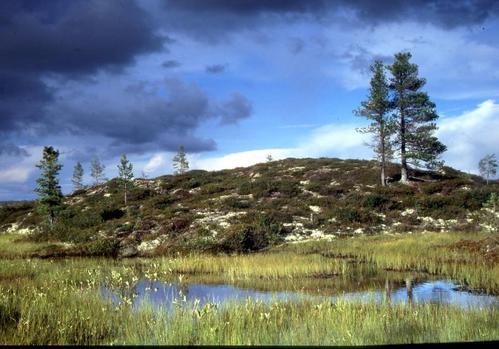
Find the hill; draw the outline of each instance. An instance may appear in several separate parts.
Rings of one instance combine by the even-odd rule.
[[[221,252],[244,252],[261,250],[276,244],[298,242],[313,239],[334,239],[358,234],[407,233],[418,231],[475,231],[480,229],[477,214],[492,192],[498,192],[499,184],[495,181],[487,186],[481,178],[446,167],[440,172],[410,171],[413,181],[410,185],[398,184],[399,165],[389,165],[387,173],[392,180],[386,188],[378,185],[378,167],[375,161],[320,158],[316,159],[288,159],[258,164],[250,167],[211,172],[194,170],[181,175],[168,175],[150,179],[136,179],[128,197],[128,206],[124,207],[122,190],[117,179],[73,193],[65,198],[65,208],[54,229],[42,229],[43,224],[33,202],[24,202],[0,207],[0,231],[31,233],[32,238],[53,242],[50,249],[39,251],[39,256],[66,255],[117,255],[121,256],[152,255],[194,251]]]

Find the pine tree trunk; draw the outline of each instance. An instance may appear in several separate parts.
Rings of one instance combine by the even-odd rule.
[[[385,164],[386,158],[385,151],[386,153],[385,147],[385,143],[384,126],[382,122],[381,127],[380,137],[381,149],[381,179],[381,185],[384,186],[386,185],[385,176]]]
[[[382,186],[386,186],[385,172],[385,168],[384,159],[381,167],[381,184]]]
[[[401,145],[400,143],[401,163],[401,177],[400,182],[405,183],[407,183],[408,179],[407,172],[406,147],[406,129],[404,111],[402,107],[400,109],[400,139]]]
[[[127,206],[127,185],[126,180],[124,186],[125,189],[124,194],[124,198],[125,206]]]

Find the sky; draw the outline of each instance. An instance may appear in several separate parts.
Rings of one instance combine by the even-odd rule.
[[[34,165],[40,160],[44,146],[51,145],[60,151],[61,171],[60,180],[64,194],[72,191],[71,177],[74,165],[80,160],[85,170],[84,183],[91,184],[89,160],[97,156],[105,165],[107,178],[115,178],[120,155],[125,152],[133,164],[136,177],[151,177],[172,173],[172,159],[180,144],[185,145],[191,169],[216,170],[264,162],[269,153],[274,158],[330,157],[372,159],[373,153],[365,144],[365,136],[354,131],[367,123],[352,113],[368,95],[369,67],[375,58],[390,65],[396,52],[409,51],[427,82],[423,89],[435,103],[439,115],[437,136],[449,148],[442,158],[446,164],[466,172],[477,173],[477,162],[486,154],[499,152],[499,2],[493,0],[457,1],[390,0],[381,2],[365,0],[342,1],[316,0],[303,1],[289,0],[88,0],[1,0],[0,8],[0,200],[33,199],[38,170]]]

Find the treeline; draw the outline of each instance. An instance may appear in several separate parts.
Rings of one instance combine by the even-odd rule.
[[[35,189],[39,198],[38,210],[42,215],[47,217],[49,225],[52,226],[57,215],[62,209],[63,194],[59,182],[59,173],[63,166],[59,161],[59,151],[50,146],[46,146],[43,151],[42,158],[36,166],[41,170],[40,177],[36,180],[37,186]],[[118,166],[118,180],[123,189],[125,207],[127,204],[127,196],[130,185],[134,178],[132,163],[128,159],[126,154],[122,154]],[[91,160],[90,167],[91,176],[94,181],[95,186],[107,180],[104,175],[105,165],[96,157]],[[189,168],[184,147],[181,145],[177,153],[172,160],[175,174],[181,174],[186,172]],[[82,190],[86,187],[83,182],[84,170],[83,165],[79,161],[74,165],[72,180],[74,191]]]

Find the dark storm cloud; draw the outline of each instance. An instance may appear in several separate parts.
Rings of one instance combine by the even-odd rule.
[[[142,153],[148,151],[167,150],[176,151],[180,142],[191,152],[214,150],[216,145],[213,140],[200,138],[192,133],[203,123],[210,119],[219,119],[222,124],[234,123],[250,116],[252,109],[251,102],[239,93],[234,93],[228,100],[220,102],[212,98],[194,83],[187,83],[174,79],[166,79],[165,84],[166,96],[162,93],[161,86],[150,86],[145,83],[133,84],[112,95],[107,96],[100,100],[98,96],[89,96],[56,103],[50,111],[50,115],[55,115],[60,128],[64,128],[74,135],[84,137],[99,137],[109,140],[108,155],[115,155],[125,151],[131,153]]]
[[[179,62],[175,60],[168,60],[164,62],[160,65],[164,68],[168,68],[167,69],[171,68],[175,68],[180,66],[181,65],[180,62]]]
[[[251,103],[242,95],[238,93],[233,93],[230,99],[223,103],[219,107],[219,113],[221,117],[220,124],[234,124],[243,119],[247,118],[251,115],[253,108]]]
[[[120,68],[132,62],[134,57],[138,54],[160,49],[164,39],[155,34],[145,13],[131,1],[119,1],[110,2],[93,0],[95,1],[48,1],[44,2],[36,1],[15,1],[16,7],[9,1],[0,2],[0,10],[3,14],[0,35],[1,48],[0,65],[11,70],[39,73],[88,74],[103,68]]]
[[[225,72],[227,65],[225,64],[216,64],[212,65],[209,65],[205,67],[206,72],[213,74],[220,74],[224,72]]]
[[[390,64],[393,60],[393,56],[381,55],[376,55],[371,53],[366,49],[360,46],[354,45],[349,48],[341,57],[342,59],[346,59],[349,61],[351,69],[367,76],[370,75],[370,67],[374,60],[380,60],[386,64]]]
[[[183,10],[195,10],[201,12],[216,12],[220,11],[224,12],[237,13],[243,15],[250,15],[265,12],[298,12],[315,11],[323,9],[327,1],[317,0],[306,1],[300,0],[274,0],[270,1],[266,0],[201,0],[167,0],[166,4],[169,8]]]
[[[44,117],[44,109],[47,103],[53,100],[52,91],[35,75],[4,71],[0,71],[0,134],[13,131],[21,130],[41,124]]]
[[[5,0],[0,3],[0,136],[7,137],[9,132],[17,131],[21,132],[44,124],[53,117],[44,113],[45,109],[53,100],[54,91],[47,87],[43,79],[48,76],[54,76],[73,79],[80,78],[104,69],[118,71],[133,62],[136,55],[161,49],[167,39],[159,36],[151,25],[147,14],[132,1],[57,1],[13,1]]]
[[[162,3],[165,10],[166,19],[163,24],[168,28],[186,31],[197,38],[215,42],[239,30],[252,29],[263,23],[274,23],[278,19],[289,21],[308,16],[326,23],[343,21],[352,25],[376,25],[387,22],[414,21],[431,24],[448,29],[482,23],[489,18],[499,16],[499,1],[495,0],[462,1],[448,0],[389,0],[383,1],[361,0],[340,0],[336,1],[322,0],[275,0],[271,1],[265,0],[168,0]]]

